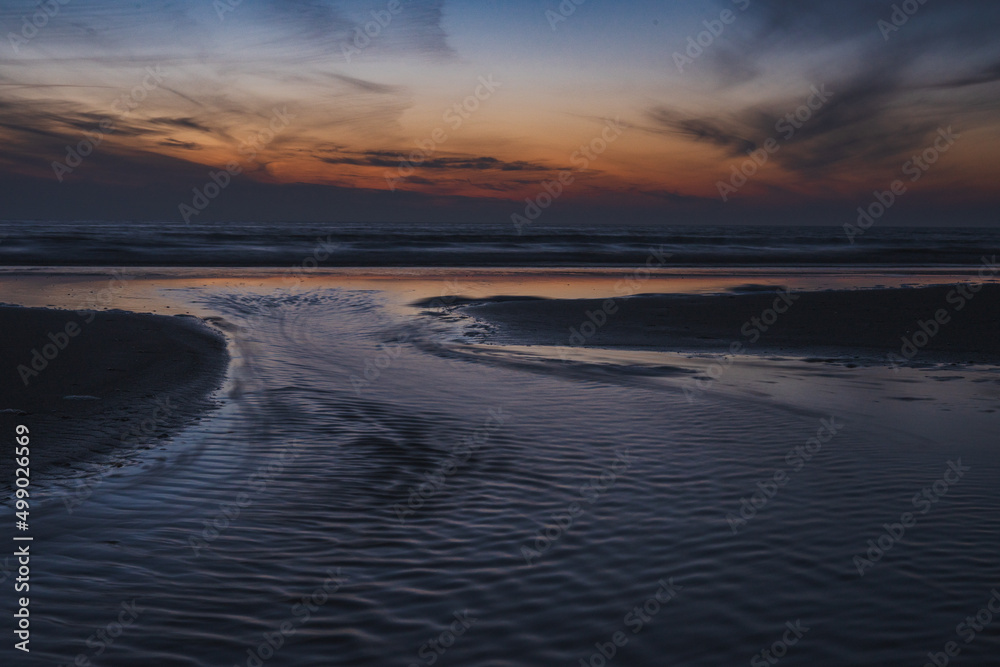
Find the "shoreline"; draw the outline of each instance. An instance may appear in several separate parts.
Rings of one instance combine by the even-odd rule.
[[[11,433],[16,424],[26,424],[32,431],[31,465],[36,476],[46,478],[76,470],[81,464],[126,451],[151,446],[157,440],[164,439],[203,414],[212,404],[210,395],[222,385],[229,360],[225,338],[194,317],[153,315],[119,311],[73,311],[0,305],[0,342],[4,351],[3,381],[0,385],[0,428]],[[8,486],[14,461],[12,456],[0,458],[0,473]]]
[[[790,354],[814,361],[846,361],[852,359],[875,364],[973,363],[1000,364],[1000,284],[970,284],[910,288],[835,290],[791,292],[760,287],[758,291],[713,295],[650,294],[602,299],[517,299],[469,301],[458,306],[459,312],[492,326],[488,343],[522,345],[544,345],[564,348],[605,348],[728,354]]]

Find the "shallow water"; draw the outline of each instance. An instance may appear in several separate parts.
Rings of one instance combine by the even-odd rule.
[[[329,276],[288,290],[247,275],[164,273],[113,291],[108,306],[203,315],[229,334],[235,359],[217,411],[156,449],[131,453],[120,468],[100,464],[76,479],[36,484],[45,501],[34,513],[33,653],[16,664],[69,664],[80,654],[100,665],[432,665],[600,665],[618,631],[626,641],[609,665],[747,665],[798,626],[801,640],[773,649],[787,665],[920,665],[951,640],[960,643],[960,664],[989,665],[1000,655],[1000,617],[966,644],[955,626],[984,607],[1000,580],[1000,467],[996,447],[1000,378],[992,369],[851,369],[796,360],[737,359],[704,392],[685,391],[716,359],[663,353],[587,352],[569,364],[552,359],[545,348],[485,347],[464,321],[404,305],[441,287],[439,277],[416,276],[421,287]],[[54,304],[75,307],[107,284],[87,276],[45,278],[50,291],[27,290]],[[917,512],[916,523],[861,575],[855,562],[905,512]],[[745,524],[728,518],[779,470],[788,478]],[[967,469],[937,502],[913,500],[960,459]],[[110,645],[96,636],[134,599],[138,617]],[[832,419],[836,432],[809,460],[787,456]],[[481,277],[478,296],[509,292],[510,284]],[[554,276],[573,293],[597,288]],[[7,276],[3,300],[16,301],[18,291]]]

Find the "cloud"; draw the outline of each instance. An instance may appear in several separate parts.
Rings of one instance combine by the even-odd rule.
[[[725,107],[738,100],[732,111],[690,113],[665,102],[647,107],[645,131],[671,134],[720,149],[727,158],[741,157],[773,136],[782,146],[771,158],[785,170],[810,179],[832,178],[852,173],[896,168],[913,152],[924,149],[936,129],[959,121],[965,129],[987,121],[970,113],[972,88],[1000,80],[1000,61],[996,58],[995,26],[1000,17],[1000,6],[964,0],[948,3],[926,3],[886,40],[878,26],[878,20],[889,20],[893,6],[853,0],[837,3],[806,0],[791,10],[781,0],[755,0],[723,38],[706,48],[700,84],[712,82],[712,107]],[[807,101],[811,85],[828,87],[833,96],[789,137],[777,124]],[[962,95],[942,96],[944,90],[961,91]],[[799,93],[789,93],[796,81]]]
[[[387,94],[398,93],[401,87],[390,85],[382,84],[337,73],[329,73],[329,77],[346,84],[356,89],[366,92],[380,94]]]
[[[741,135],[751,128],[741,128],[740,123],[721,119],[687,116],[681,112],[667,107],[658,106],[648,110],[648,117],[653,122],[653,127],[645,126],[646,131],[678,134],[697,142],[707,143],[725,149],[728,154],[736,156],[758,147],[756,141]]]
[[[994,62],[956,78],[939,82],[936,86],[940,88],[954,88],[954,89],[981,85],[1000,81],[1000,62]]]
[[[549,171],[549,167],[524,161],[507,162],[493,157],[472,157],[446,158],[442,157],[425,161],[418,166],[427,169],[453,169],[514,171]]]
[[[452,60],[456,54],[448,44],[443,24],[444,0],[404,0],[399,11],[390,15],[385,0],[350,0],[334,3],[317,0],[268,0],[261,20],[269,27],[267,33],[274,38],[263,45],[301,63],[353,63],[359,60],[375,60],[403,55],[412,58],[439,60]],[[283,45],[294,45],[294,49],[285,49]],[[377,23],[374,14],[383,19]]]
[[[202,132],[211,134],[213,130],[207,126],[189,117],[181,117],[177,118],[165,117],[156,117],[149,120],[153,124],[179,128],[196,130]]]
[[[398,167],[402,164],[411,165],[416,169],[437,170],[465,170],[510,172],[531,171],[551,171],[552,167],[527,161],[505,161],[491,156],[464,156],[431,158],[418,162],[410,162],[409,151],[391,151],[377,150],[356,152],[346,151],[335,151],[336,155],[329,157],[318,157],[321,161],[330,164],[339,164],[376,167]]]
[[[362,166],[377,167],[398,167],[405,159],[401,154],[388,151],[366,151],[364,152],[342,154],[336,157],[320,157],[320,161],[330,164],[338,164]]]
[[[460,80],[478,68],[510,72],[513,86],[495,108],[462,129],[462,137],[419,164],[407,183],[441,198],[477,193],[487,199],[540,183],[557,169],[542,156],[562,155],[573,126],[541,130],[554,106],[563,105],[580,117],[598,119],[619,113],[641,119],[640,131],[684,139],[715,159],[740,158],[773,136],[782,139],[773,164],[811,186],[780,177],[785,193],[765,178],[747,194],[780,203],[792,194],[824,196],[849,176],[856,182],[882,168],[895,169],[942,125],[964,132],[975,124],[994,124],[1000,56],[995,34],[1000,5],[971,0],[930,1],[886,42],[876,24],[890,15],[892,2],[805,0],[791,9],[785,0],[755,0],[674,86],[664,79],[663,59],[655,66],[624,60],[628,48],[643,48],[639,36],[614,23],[596,25],[622,53],[620,59],[602,42],[580,41],[572,76],[558,53],[510,34],[510,53],[494,61],[501,40],[468,32],[452,41],[444,28],[479,30],[468,11],[451,4],[446,23],[443,0],[409,0],[347,60],[346,54],[387,0],[244,0],[220,18],[210,0],[152,0],[142,3],[90,0],[67,3],[16,59],[4,42],[0,59],[0,179],[27,174],[52,179],[51,165],[110,116],[116,129],[68,180],[141,187],[144,182],[193,188],[211,167],[196,160],[218,159],[267,126],[273,107],[286,105],[298,118],[247,167],[240,189],[278,180],[321,180],[349,188],[375,180],[361,169],[394,169],[408,160],[420,128],[433,121]],[[676,190],[693,187],[676,156],[664,155],[663,169],[653,168],[641,137],[619,145],[600,170],[581,174],[572,196],[617,204],[616,197],[666,210],[698,200]],[[114,117],[110,104],[142,81],[146,67],[162,66],[166,79],[129,117]],[[827,86],[834,95],[785,141],[776,124],[805,102],[811,84]],[[12,30],[37,7],[37,0],[12,0],[0,6],[0,23]],[[716,8],[692,2],[677,13],[717,16]],[[615,13],[641,12],[637,4],[621,3]],[[623,63],[630,67],[627,80],[620,77]],[[468,50],[459,56],[449,42]],[[293,187],[266,192],[295,193]]]
[[[185,142],[169,138],[158,143],[158,145],[171,148],[178,148],[186,150],[201,150],[202,146],[193,142]]]
[[[721,148],[726,156],[732,158],[742,157],[773,139],[780,148],[769,158],[784,169],[812,179],[835,176],[861,167],[866,170],[897,167],[910,152],[925,148],[929,137],[945,121],[931,115],[919,116],[903,103],[909,89],[891,68],[881,71],[869,70],[841,80],[802,90],[801,96],[769,99],[733,111],[723,117],[688,115],[672,108],[656,107],[648,111],[653,131],[671,132],[698,142]]]

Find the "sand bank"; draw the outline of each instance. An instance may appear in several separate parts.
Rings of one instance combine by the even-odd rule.
[[[199,321],[188,317],[172,317],[122,312],[81,312],[0,306],[0,344],[3,380],[0,386],[0,429],[12,435],[15,424],[26,424],[31,430],[31,470],[34,477],[69,471],[82,462],[130,447],[149,446],[203,412],[210,404],[210,394],[221,385],[228,359],[224,339]],[[9,484],[14,453],[0,457],[0,479]]]
[[[790,293],[773,289],[757,291],[750,287],[740,293],[715,295],[643,295],[605,300],[506,299],[462,305],[462,312],[495,326],[491,341],[502,343],[736,353],[788,354],[811,357],[856,358],[865,362],[905,363],[970,362],[997,363],[1000,359],[1000,285],[962,285],[891,289],[843,290]]]

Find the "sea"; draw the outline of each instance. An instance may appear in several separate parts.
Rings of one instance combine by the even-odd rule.
[[[978,262],[984,250],[1000,245],[1000,228],[906,228],[874,225],[868,229],[833,227],[784,226],[762,227],[690,227],[634,226],[572,227],[471,224],[384,223],[286,224],[233,222],[206,224],[80,221],[72,222],[12,221],[0,223],[0,266],[241,266],[270,267],[300,264],[319,254],[325,267],[406,267],[451,266],[494,267],[574,267],[642,264],[652,246],[672,254],[671,263],[676,266],[960,266]]]

